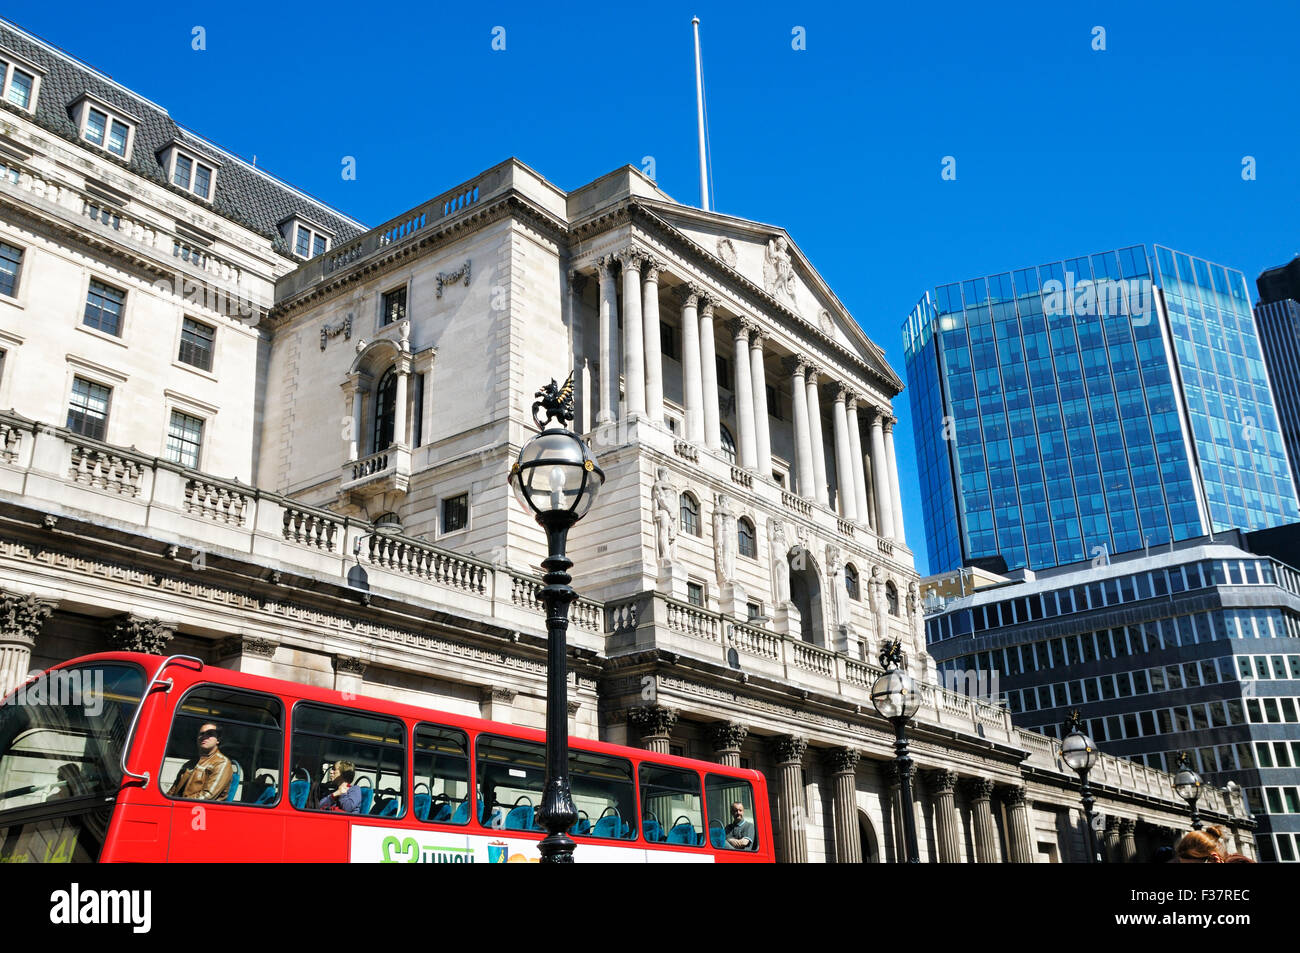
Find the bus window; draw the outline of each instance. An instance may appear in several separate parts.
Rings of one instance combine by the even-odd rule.
[[[709,828],[709,843],[715,848],[725,850],[740,850],[753,851],[758,849],[758,839],[752,785],[747,781],[710,774],[706,778],[705,786]]]
[[[338,709],[300,702],[294,709],[292,731],[290,801],[296,809],[399,818],[404,814],[405,749],[403,724],[398,720],[348,709]]]
[[[414,737],[414,783],[412,802],[416,818],[422,821],[447,824],[469,824],[470,810],[467,802],[469,795],[469,765],[467,735],[460,730],[430,725],[418,725]]]
[[[283,706],[275,697],[206,684],[188,692],[177,707],[159,777],[162,789],[169,797],[271,807],[279,801],[281,790],[283,735]]]
[[[636,840],[638,827],[636,816],[631,761],[598,754],[570,749],[570,773],[572,796],[578,812],[578,820],[570,830],[573,835],[629,840]]]
[[[699,846],[704,843],[703,810],[699,775],[692,771],[643,763],[640,767],[641,800],[645,838],[648,842]]]
[[[542,830],[536,818],[536,810],[540,804],[545,772],[545,749],[543,744],[504,737],[482,735],[476,740],[479,821],[486,826],[506,830]]]

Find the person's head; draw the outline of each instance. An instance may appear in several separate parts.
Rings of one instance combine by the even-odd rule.
[[[1164,845],[1157,848],[1154,852],[1152,859],[1152,863],[1167,863],[1172,862],[1176,859],[1173,846]]]
[[[1201,830],[1194,830],[1184,834],[1175,847],[1175,854],[1179,863],[1223,863],[1222,832],[1218,827],[1207,827]]]
[[[351,785],[355,775],[355,766],[351,761],[341,760],[334,763],[331,775],[331,780],[341,780]]]
[[[1233,853],[1226,855],[1223,859],[1223,863],[1256,863],[1256,861],[1240,853]]]
[[[744,819],[744,805],[740,802],[733,802],[730,809],[733,820],[738,821]]]
[[[221,729],[217,723],[207,722],[201,725],[198,732],[197,741],[200,752],[205,755],[217,750],[219,746],[221,737]]]

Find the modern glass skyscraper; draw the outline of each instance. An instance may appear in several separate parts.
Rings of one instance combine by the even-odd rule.
[[[903,334],[931,573],[948,571],[970,560],[1002,556],[1009,568],[1043,568],[1232,528],[1261,529],[1300,519],[1300,513],[1242,273],[1159,246],[1140,245],[945,285],[925,294],[904,324]]]
[[[1296,257],[1288,264],[1264,271],[1255,282],[1260,293],[1255,315],[1264,360],[1273,385],[1280,425],[1293,475],[1300,470],[1300,257]]]

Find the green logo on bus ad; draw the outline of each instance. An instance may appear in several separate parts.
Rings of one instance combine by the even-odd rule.
[[[384,838],[380,845],[383,863],[475,863],[474,849],[469,847],[451,847],[432,845],[421,846],[415,837],[400,838],[391,835]]]

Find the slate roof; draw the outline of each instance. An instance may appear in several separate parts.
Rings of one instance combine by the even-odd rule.
[[[64,52],[28,34],[0,18],[0,46],[44,71],[34,115],[4,101],[0,106],[31,120],[65,139],[172,190],[238,224],[274,240],[280,238],[278,224],[295,212],[335,232],[337,245],[365,232],[366,227],[224,150],[175,122],[165,109],[132,92]],[[86,92],[140,120],[129,162],[80,140],[68,107]],[[173,140],[183,142],[186,147],[219,163],[213,200],[208,203],[169,183],[157,153]],[[289,247],[281,240],[276,249],[289,257]]]

